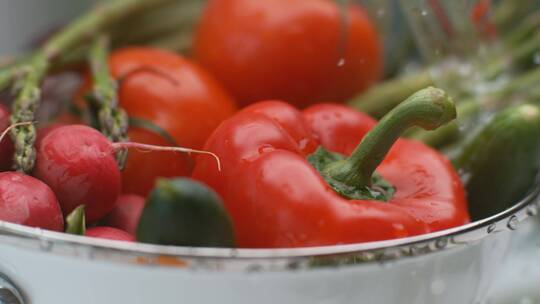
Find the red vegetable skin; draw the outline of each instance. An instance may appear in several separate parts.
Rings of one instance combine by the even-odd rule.
[[[130,194],[124,194],[119,197],[116,204],[114,208],[111,212],[107,217],[105,222],[107,226],[115,228],[120,229],[127,232],[132,235],[135,235],[141,214],[145,204],[145,199],[141,196]]]
[[[64,227],[64,223],[62,213],[58,202],[52,190],[45,184],[39,180],[30,176],[15,172],[2,172],[0,175],[0,220],[32,227],[38,227],[44,229],[56,231],[63,231]]]
[[[37,159],[33,174],[52,188],[60,203],[65,216],[81,204],[86,205],[85,214],[88,222],[93,222],[102,218],[111,211],[121,190],[120,172],[113,154],[113,149],[110,142],[100,133],[92,128],[80,125],[69,125],[56,128],[46,134],[39,142],[37,146]]]
[[[336,194],[305,159],[320,143],[328,149],[345,154],[349,154],[358,142],[372,127],[375,121],[360,113],[340,105],[318,105],[301,112],[284,103],[274,102],[262,102],[248,107],[218,127],[206,144],[205,149],[215,153],[221,158],[223,165],[222,171],[218,172],[209,157],[198,156],[193,177],[206,183],[219,193],[232,217],[239,247],[297,247],[342,244],[382,240],[410,236],[457,226],[469,221],[463,189],[458,177],[447,160],[440,154],[423,144],[406,140],[398,140],[378,169],[379,173],[398,189],[389,203],[366,200],[348,200]]]
[[[7,171],[11,169],[14,150],[13,142],[9,136],[5,136],[0,143],[0,171]],[[0,133],[4,131],[5,129],[9,127],[10,123],[10,112],[7,107],[0,103]]]
[[[54,123],[41,128],[40,127],[37,131],[36,144],[38,146],[42,139],[52,131],[60,127],[66,126],[69,124],[58,123]]]
[[[492,5],[491,0],[478,0],[472,9],[471,14],[471,18],[474,23],[477,27],[477,30],[482,34],[488,38],[493,39],[497,37],[497,28],[490,15],[492,9]]]
[[[235,103],[218,82],[199,66],[176,54],[162,50],[141,47],[122,49],[114,52],[109,59],[109,65],[113,76],[120,81],[119,100],[121,105],[131,117],[147,120],[169,133],[179,146],[200,150],[213,130],[225,119],[237,112]],[[160,177],[189,176],[194,162],[189,156],[167,153],[143,153],[132,149],[129,154],[126,167],[122,173],[124,192],[146,196],[153,187],[156,179]],[[172,145],[167,140],[157,134],[138,127],[131,127],[128,135],[131,141],[156,145]]]
[[[209,0],[202,16],[195,38],[195,57],[198,62],[216,76],[242,105],[262,100],[273,99],[282,99],[301,107],[317,102],[330,100],[343,101],[361,92],[379,79],[382,72],[382,51],[378,33],[366,13],[360,6],[352,5],[343,10],[333,0],[267,0],[263,1],[243,0]]]
[[[112,240],[132,242],[135,242],[135,237],[132,235],[122,230],[116,228],[108,227],[94,227],[86,229],[85,236],[89,237],[107,239]]]
[[[339,152],[348,155],[353,151],[361,140],[376,124],[376,120],[364,113],[352,110],[351,108],[344,105],[328,104],[320,104],[309,107],[303,111],[303,116],[308,128],[316,138],[320,144],[329,150]]]

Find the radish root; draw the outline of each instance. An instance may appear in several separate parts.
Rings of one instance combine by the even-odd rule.
[[[222,172],[221,171],[221,162],[219,157],[214,153],[208,151],[198,150],[188,148],[178,147],[174,147],[158,146],[139,143],[131,142],[115,142],[111,143],[112,147],[116,151],[123,149],[135,148],[142,151],[153,152],[178,152],[191,154],[192,153],[199,154],[203,154],[212,156],[216,160],[218,171]]]

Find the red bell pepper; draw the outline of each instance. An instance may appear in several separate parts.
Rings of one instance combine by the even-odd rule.
[[[366,115],[341,105],[327,104],[313,106],[302,112],[283,102],[275,101],[261,102],[246,108],[220,125],[206,143],[205,150],[217,153],[223,164],[221,172],[217,170],[213,159],[202,156],[198,158],[193,176],[215,189],[222,197],[226,207],[232,217],[239,247],[264,248],[314,246],[366,242],[406,237],[453,227],[467,223],[469,218],[463,187],[457,175],[445,157],[421,143],[398,138],[403,131],[413,126],[434,129],[452,120],[456,114],[452,101],[440,89],[428,88],[417,93],[402,103],[375,125],[375,121]],[[349,158],[342,157],[351,153]]]

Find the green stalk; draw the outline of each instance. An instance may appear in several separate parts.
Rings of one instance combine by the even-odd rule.
[[[121,23],[115,27],[111,34],[116,45],[128,45],[144,43],[157,37],[164,37],[177,35],[180,32],[193,32],[197,20],[200,16],[205,2],[201,0],[185,0],[183,1],[177,1],[149,12],[145,12]]]
[[[38,106],[41,96],[41,92],[40,88],[42,80],[46,73],[49,66],[47,58],[42,53],[34,56],[24,68],[25,72],[24,77],[19,81],[22,85],[15,101],[12,106],[12,111],[11,120],[12,124],[30,121],[34,121],[34,114]],[[30,172],[34,166],[36,153],[34,146],[36,135],[36,130],[34,124],[16,127],[12,129],[11,134],[15,146],[14,163],[17,170],[25,172]]]
[[[90,40],[102,31],[126,17],[136,13],[151,9],[178,0],[114,0],[98,6],[93,10],[69,25],[62,31],[50,39],[41,50],[47,57],[52,58],[65,51],[85,41]]]
[[[2,91],[11,85],[16,77],[20,70],[20,66],[18,65],[16,66],[11,66],[0,70],[0,91]]]
[[[405,98],[426,87],[434,85],[434,81],[429,71],[421,71],[423,72],[408,75],[384,82],[371,88],[365,93],[349,101],[349,105],[376,118],[380,118],[405,99]]]
[[[382,161],[394,143],[404,131],[412,127],[418,126],[428,130],[433,130],[453,120],[456,116],[456,109],[450,97],[442,90],[430,87],[416,93],[400,104],[390,112],[370,131],[347,159],[335,162],[326,168],[324,174],[332,179],[351,187],[370,187],[375,170]]]
[[[491,64],[482,71],[488,80],[496,78],[508,70],[518,68],[521,66],[528,65],[525,63],[531,62],[531,63],[536,52],[540,51],[540,32],[536,31],[533,36],[523,43],[515,47],[508,49],[508,52],[504,52]]]
[[[109,71],[108,60],[109,40],[107,36],[102,35],[96,38],[91,47],[90,52],[90,66],[92,71],[94,87],[93,90],[93,98],[98,104],[98,120],[101,131],[111,142],[122,142],[128,140],[127,132],[128,130],[128,117],[125,111],[119,107],[117,92],[118,87],[116,82],[111,76]],[[127,157],[127,150],[123,149],[116,152],[116,157],[120,168],[123,168]]]
[[[493,19],[496,24],[500,28],[504,30],[511,31],[513,25],[519,20],[525,17],[529,12],[533,11],[540,6],[537,0],[502,0],[497,3],[494,7],[493,12]]]
[[[55,35],[42,46],[25,66],[23,75],[20,80],[21,88],[14,102],[13,108],[12,123],[18,123],[24,121],[33,121],[35,111],[39,105],[41,83],[53,60],[95,36],[120,20],[137,12],[148,10],[175,0],[114,0],[101,5],[75,21]],[[30,172],[34,166],[35,158],[35,150],[33,146],[36,135],[35,127],[32,125],[15,128],[11,133],[15,146],[14,166],[18,171]]]
[[[474,98],[470,98],[460,103],[457,107],[457,120],[445,126],[433,131],[415,130],[406,137],[421,141],[431,146],[438,148],[444,147],[457,141],[461,136],[464,131],[460,131],[460,126],[467,126],[474,117],[486,108],[493,109],[498,109],[506,106],[516,99],[521,103],[539,98],[540,69],[536,69],[517,77],[508,82],[503,88],[484,97]],[[465,132],[470,132],[469,127],[464,127]]]
[[[502,98],[507,97],[515,93],[522,93],[527,94],[529,90],[536,88],[540,85],[540,69],[536,68],[529,72],[520,75],[516,77],[509,82],[499,91],[496,94],[497,97]]]
[[[510,46],[515,46],[527,41],[531,35],[533,35],[540,27],[540,11],[531,14],[524,19],[518,26],[518,28],[513,30],[506,35],[502,37],[505,43]]]
[[[190,54],[191,50],[193,38],[193,33],[189,31],[180,31],[180,32],[167,36],[159,37],[155,39],[151,40],[146,43],[147,45],[152,47],[164,49],[185,54]]]

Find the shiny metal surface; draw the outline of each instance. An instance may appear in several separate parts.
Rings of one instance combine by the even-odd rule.
[[[0,274],[0,304],[25,304],[22,294],[16,286],[4,275]]]
[[[201,248],[162,246],[137,243],[133,244],[121,242],[81,237],[26,227],[0,221],[0,242],[7,245],[43,251],[58,255],[71,256],[87,259],[150,265],[171,266],[197,270],[236,271],[282,271],[332,266],[382,262],[403,258],[414,257],[465,246],[476,243],[498,232],[515,230],[521,222],[530,216],[537,214],[540,188],[538,188],[513,207],[495,216],[460,227],[420,236],[387,241],[335,246],[286,249],[239,249]]]

